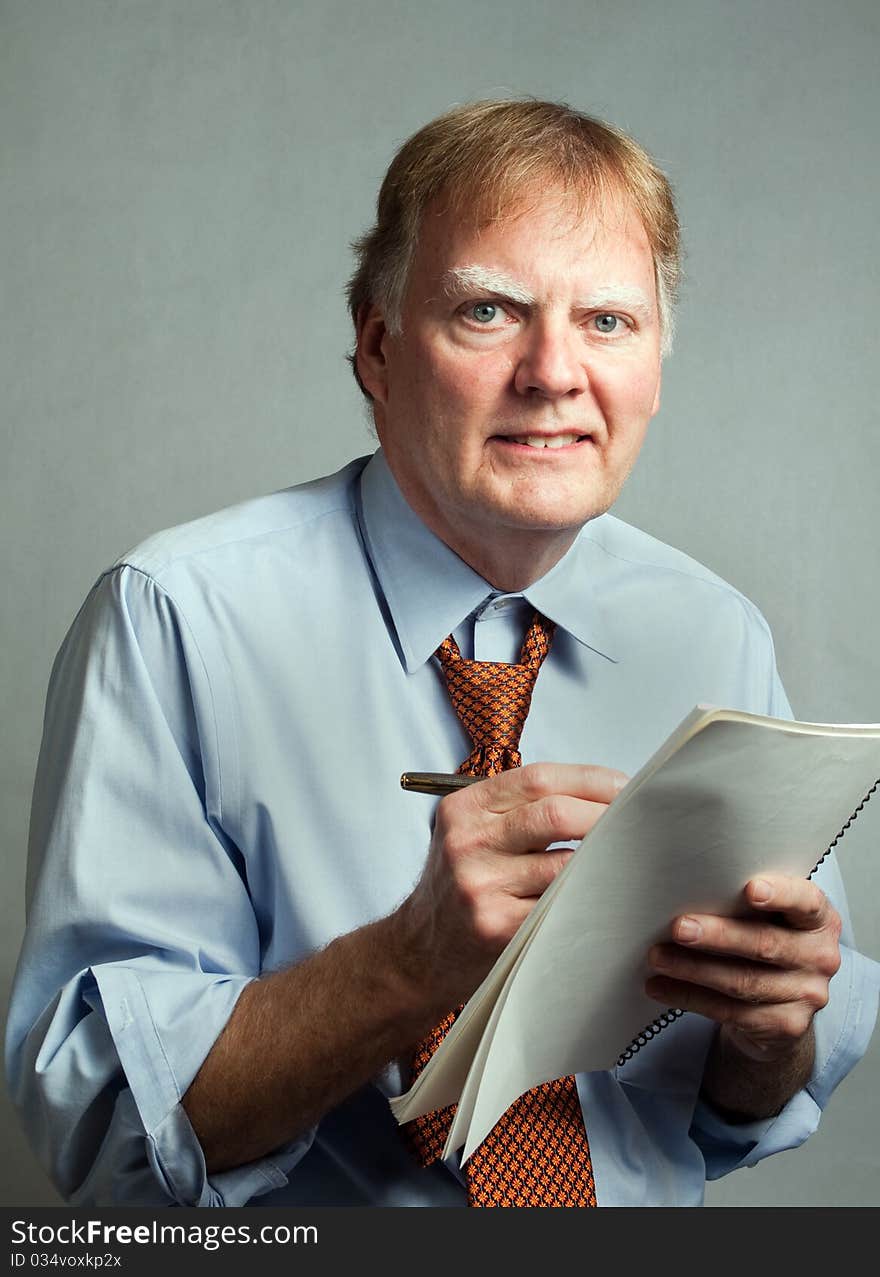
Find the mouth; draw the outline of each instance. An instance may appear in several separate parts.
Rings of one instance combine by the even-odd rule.
[[[571,433],[566,434],[542,435],[515,435],[493,436],[494,440],[502,443],[520,448],[527,448],[534,451],[551,450],[556,451],[571,448],[592,440],[590,435]]]

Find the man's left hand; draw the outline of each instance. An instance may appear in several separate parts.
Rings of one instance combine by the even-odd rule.
[[[721,1024],[727,1040],[746,1056],[767,1062],[790,1054],[811,1028],[814,1014],[828,1003],[829,982],[840,966],[841,918],[819,887],[807,879],[770,874],[749,881],[743,894],[752,911],[748,917],[730,918],[691,913],[674,919],[671,942],[653,947],[647,957],[653,973],[646,983],[646,993],[666,1005],[697,1012]]]

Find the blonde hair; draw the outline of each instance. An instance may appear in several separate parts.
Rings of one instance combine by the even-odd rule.
[[[532,196],[537,202],[549,187],[573,199],[579,218],[621,196],[633,206],[643,223],[653,255],[664,354],[671,350],[674,305],[680,274],[680,232],[670,182],[640,145],[618,128],[562,104],[531,99],[486,100],[458,106],[425,125],[402,145],[391,162],[378,195],[376,225],[353,243],[358,265],[346,289],[355,330],[362,305],[381,304],[389,331],[399,332],[404,294],[424,212],[431,201],[441,198],[444,206],[464,216],[477,227],[522,211]]]

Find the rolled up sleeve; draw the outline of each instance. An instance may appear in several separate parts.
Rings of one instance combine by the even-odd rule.
[[[180,1101],[228,1019],[243,988],[260,973],[261,942],[242,856],[224,830],[224,812],[236,802],[234,759],[221,768],[216,703],[196,641],[173,601],[148,575],[123,566],[102,577],[82,608],[57,658],[50,684],[31,820],[28,927],[13,990],[6,1045],[8,1083],[33,1147],[62,1195],[77,1204],[237,1205],[286,1182],[286,1174],[309,1148],[307,1137],[258,1162],[212,1177]]]

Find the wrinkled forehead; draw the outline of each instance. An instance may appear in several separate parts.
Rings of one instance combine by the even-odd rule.
[[[535,249],[558,236],[562,238],[576,234],[584,247],[599,241],[607,245],[615,241],[640,242],[653,257],[648,235],[641,217],[633,201],[619,188],[605,186],[595,190],[571,189],[532,183],[525,188],[512,189],[507,199],[494,190],[489,195],[475,188],[472,199],[459,190],[436,197],[425,207],[415,244],[415,257],[425,265],[456,256],[456,247],[479,245],[484,236],[496,242],[509,229],[520,245],[527,241],[531,222],[535,223]]]
[[[432,240],[477,236],[490,229],[504,229],[540,215],[544,224],[557,225],[560,236],[579,230],[587,237],[598,235],[622,237],[640,231],[646,235],[644,224],[632,197],[618,184],[604,177],[575,186],[562,186],[535,178],[526,183],[512,180],[502,184],[457,186],[434,197],[425,208],[420,223],[417,244],[426,236]]]

